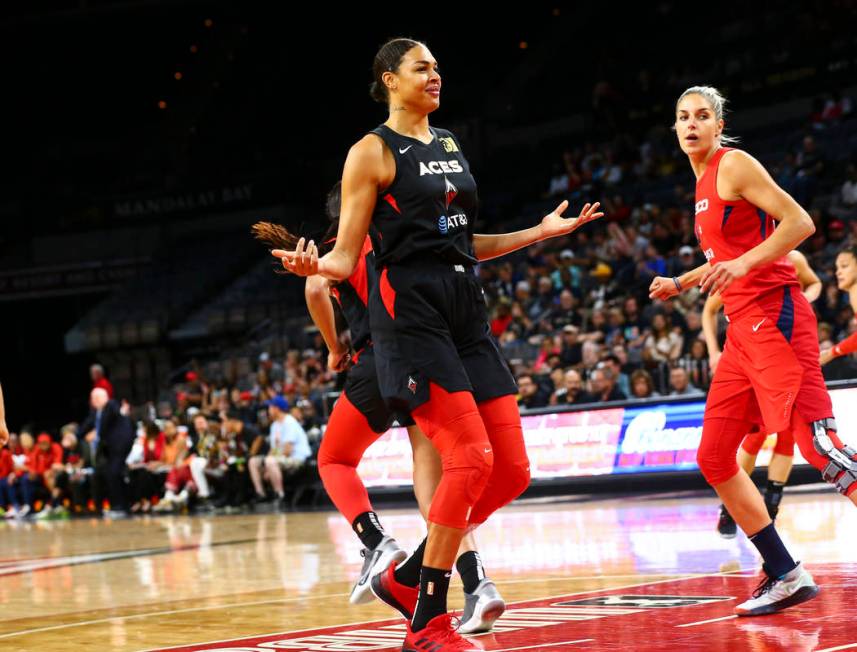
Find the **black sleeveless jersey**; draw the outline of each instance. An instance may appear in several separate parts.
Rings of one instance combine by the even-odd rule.
[[[380,269],[392,263],[406,263],[410,260],[423,259],[469,265],[477,263],[473,252],[472,239],[478,204],[476,184],[455,137],[447,130],[430,128],[434,140],[427,144],[396,132],[383,124],[370,132],[381,137],[392,152],[396,162],[396,174],[390,186],[379,194],[372,219],[379,236],[375,254],[376,264]]]
[[[345,280],[331,287],[331,293],[340,305],[351,332],[352,346],[355,351],[361,351],[371,339],[371,334],[369,325],[368,300],[371,289],[377,281],[372,241],[368,234],[365,239],[357,265],[351,275]]]

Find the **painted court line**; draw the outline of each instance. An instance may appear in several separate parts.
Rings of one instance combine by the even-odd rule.
[[[561,646],[594,641],[595,639],[588,638],[586,639],[582,639],[571,641],[552,643],[544,643],[528,646],[510,648],[506,648],[490,651],[493,652],[510,652],[537,648],[541,649]]]
[[[176,614],[231,608],[293,602],[305,602],[311,599],[320,599],[334,597],[346,597],[348,593],[339,593],[320,596],[308,596],[257,601],[223,604],[172,610],[167,610],[128,615],[107,617],[103,618],[18,631],[0,634],[0,639],[8,638],[42,632],[104,623],[121,620],[130,620]],[[276,632],[273,635],[294,633],[292,632]],[[314,627],[303,631],[313,631],[319,628]],[[364,623],[348,623],[349,626]]]
[[[850,649],[857,648],[857,643],[848,644],[819,650],[816,652],[836,652],[840,650]]]
[[[170,615],[195,612],[293,602],[344,596],[346,593],[294,598],[286,598],[215,605],[172,610],[166,610],[137,614],[109,617],[17,631],[0,634],[0,640],[37,633],[105,623],[121,620],[133,620]],[[601,593],[607,591],[620,590],[707,577],[734,576],[743,571],[731,571],[723,573],[698,574],[673,577],[652,582],[646,582],[596,589],[545,597],[546,600]],[[149,650],[163,650],[197,644],[204,645],[226,642],[247,638],[246,636],[232,639],[207,641],[203,643],[188,643],[167,647],[150,648]],[[289,634],[305,631],[316,631],[319,627],[315,627],[295,632],[275,632],[269,635]],[[348,626],[378,622],[384,619],[376,620],[342,624],[342,626]]]
[[[716,622],[733,619],[737,618],[739,616],[732,614],[734,615],[730,615],[718,618],[695,622],[678,625],[675,627],[689,627],[711,623]]]
[[[562,599],[586,595],[596,594],[606,591],[617,591],[672,582],[684,581],[708,577],[736,576],[741,577],[738,573],[747,572],[742,570],[674,577],[653,582],[644,582],[576,592],[544,597],[540,600]],[[317,631],[324,628],[316,627],[288,632],[277,632],[269,634],[245,635],[237,638],[225,639],[218,639],[201,642],[184,643],[167,647],[162,646],[144,649],[139,652],[159,652],[167,650],[186,647],[190,645],[211,645],[247,639],[249,635],[259,639],[284,634],[292,634]],[[375,620],[356,623],[346,623],[335,627],[343,627],[383,622],[383,620]],[[17,634],[22,635],[33,630],[27,630]],[[240,602],[230,606],[243,606]],[[114,620],[122,618],[118,616],[108,620]],[[515,605],[507,605],[511,608]],[[493,652],[504,652],[498,650]],[[517,650],[522,648],[513,648]]]

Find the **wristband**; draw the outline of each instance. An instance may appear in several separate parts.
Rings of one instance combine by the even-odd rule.
[[[678,292],[681,293],[682,291],[682,287],[677,277],[673,276],[672,279]]]

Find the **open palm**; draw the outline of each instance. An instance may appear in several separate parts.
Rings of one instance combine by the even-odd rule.
[[[541,223],[541,227],[543,238],[551,238],[568,234],[587,223],[603,216],[604,212],[597,212],[601,202],[596,202],[593,204],[586,203],[578,216],[574,218],[568,218],[561,216],[569,204],[565,199],[555,210],[544,217]]]

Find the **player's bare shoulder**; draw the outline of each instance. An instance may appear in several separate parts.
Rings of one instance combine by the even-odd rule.
[[[349,149],[346,161],[346,166],[363,177],[374,182],[382,188],[390,184],[395,174],[395,159],[381,137],[373,133],[367,133]]]
[[[742,198],[742,190],[757,183],[761,180],[770,178],[763,165],[754,157],[743,150],[734,149],[725,153],[721,159],[719,166],[719,171],[717,179],[718,192],[724,199],[733,200]]]

